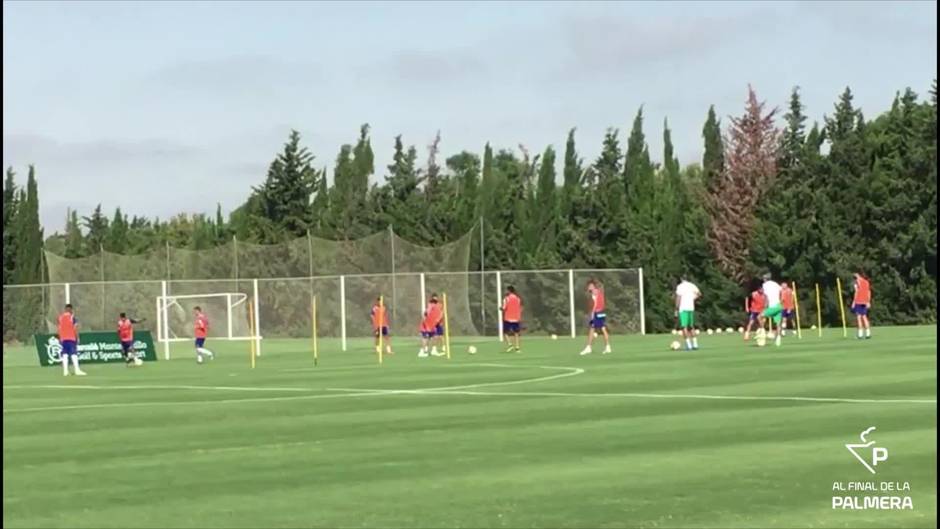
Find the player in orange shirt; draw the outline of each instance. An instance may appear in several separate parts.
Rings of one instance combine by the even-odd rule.
[[[422,358],[429,356],[428,346],[431,346],[430,355],[435,356],[444,356],[446,353],[438,351],[437,344],[439,344],[443,335],[443,308],[439,302],[436,294],[432,294],[425,311],[420,327],[422,342],[422,346],[418,356]]]
[[[765,297],[759,286],[758,288],[753,291],[747,301],[748,320],[744,336],[744,340],[750,340],[750,332],[754,324],[756,323],[760,326],[759,319],[763,311],[766,307]]]
[[[870,281],[860,272],[854,273],[854,297],[851,309],[856,316],[857,324],[857,339],[871,339],[871,334],[870,322],[868,313],[871,306],[871,292]]]
[[[384,340],[386,344],[386,354],[393,354],[386,307],[385,307],[381,297],[376,299],[370,313],[372,322],[373,331],[375,338],[375,348],[376,352],[380,352],[380,335]]]
[[[197,363],[203,363],[203,356],[207,356],[211,359],[214,359],[214,354],[204,346],[207,335],[209,324],[208,319],[199,306],[193,308],[194,314],[194,325],[195,347],[197,358]]]
[[[587,290],[591,298],[589,304],[590,308],[588,336],[586,348],[579,353],[583,356],[592,353],[592,346],[593,340],[598,331],[602,331],[605,341],[605,348],[602,354],[611,354],[611,349],[609,335],[606,323],[606,308],[604,288],[596,279],[590,279],[587,284]]]
[[[66,304],[64,312],[58,316],[58,338],[61,348],[60,356],[64,376],[69,376],[68,361],[70,356],[72,361],[74,374],[78,376],[83,376],[87,374],[80,369],[77,346],[78,342],[78,328],[79,324],[74,315],[74,310],[72,304]]]
[[[127,317],[125,312],[121,312],[117,324],[117,330],[122,349],[122,355],[127,366],[138,364],[136,353],[133,348],[134,340],[133,324],[140,323],[145,320],[137,320]]]
[[[789,287],[788,282],[781,282],[781,302],[783,310],[782,313],[782,319],[780,331],[781,335],[785,335],[787,328],[794,329],[795,307],[795,301],[793,289]]]
[[[516,353],[521,352],[520,344],[522,301],[513,286],[508,286],[506,295],[500,309],[503,315],[503,331],[507,337],[507,341],[509,345],[506,352],[510,352],[515,348]],[[513,341],[516,343],[513,347]]]

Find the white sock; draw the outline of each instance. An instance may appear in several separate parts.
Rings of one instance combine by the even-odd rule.
[[[688,338],[685,339],[686,343],[687,349],[691,349],[693,347],[692,343],[692,339]]]
[[[871,335],[871,328],[869,327],[867,327],[865,331],[866,332],[866,336],[870,337]]]
[[[68,355],[63,354],[61,357],[61,362],[64,374],[67,375],[69,374],[68,365]]]
[[[212,352],[205,348],[198,348],[197,351],[199,353],[207,356],[212,357],[214,356]]]
[[[692,344],[693,348],[697,348],[698,346],[697,342],[697,338],[692,337]]]
[[[79,359],[77,354],[73,355],[71,355],[73,367],[75,372],[80,372],[81,370],[79,366]]]
[[[858,338],[862,338],[863,336],[863,329],[861,328],[860,327],[857,331],[857,336]]]

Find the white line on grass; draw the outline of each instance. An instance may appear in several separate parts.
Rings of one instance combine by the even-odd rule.
[[[565,370],[564,373],[540,377],[509,381],[491,382],[464,385],[423,388],[408,390],[371,389],[359,388],[326,388],[331,391],[366,392],[366,391],[379,392],[409,393],[448,392],[457,390],[510,385],[524,384],[548,381],[582,374],[586,371],[582,368],[549,366],[521,366],[490,363],[485,364],[472,364],[475,365],[505,368],[520,368],[533,367],[545,370]]]
[[[231,404],[261,402],[289,401],[315,399],[321,399],[349,397],[363,397],[381,395],[380,393],[364,392],[360,393],[334,394],[309,395],[284,397],[267,397],[236,399],[206,400],[196,401],[164,401],[113,403],[78,405],[22,408],[4,409],[3,413],[39,412],[44,411],[79,410],[88,409],[165,406],[186,406],[202,404],[212,405],[221,404]]]
[[[171,390],[203,390],[226,391],[267,392],[299,392],[322,391],[314,388],[282,387],[265,387],[209,386],[187,385],[126,385],[112,386],[90,385],[6,385],[3,389],[77,389],[100,390],[135,390],[148,389]]]

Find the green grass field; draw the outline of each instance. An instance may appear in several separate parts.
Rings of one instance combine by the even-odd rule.
[[[582,340],[526,339],[521,354],[504,354],[496,341],[477,341],[478,355],[466,355],[467,341],[455,340],[453,359],[417,359],[414,340],[398,339],[398,354],[379,367],[365,340],[342,354],[334,341],[322,341],[318,368],[305,341],[266,341],[256,369],[248,369],[247,343],[213,343],[219,359],[197,367],[187,344],[178,344],[173,359],[130,369],[117,365],[87,365],[88,378],[62,378],[60,368],[39,368],[34,349],[5,349],[3,376],[3,526],[12,527],[936,527],[937,327],[877,328],[873,341],[842,340],[840,330],[786,341],[782,348],[748,346],[739,335],[702,336],[700,352],[669,351],[670,336],[614,337],[614,355],[577,356]],[[914,510],[832,510],[833,482],[908,482]],[[878,427],[869,437],[891,454],[873,475],[844,447],[870,426]]]

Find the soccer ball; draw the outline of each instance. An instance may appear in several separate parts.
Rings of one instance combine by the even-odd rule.
[[[701,330],[699,329],[695,329],[694,333],[696,336],[700,334],[701,332]]]
[[[765,347],[767,338],[767,333],[763,329],[759,329],[755,337],[756,343],[758,347]]]
[[[135,366],[139,366],[143,365],[143,360],[138,357],[133,359],[135,360],[133,361]]]
[[[672,341],[670,345],[670,349],[676,351],[680,349],[681,347],[681,345],[679,341]]]
[[[816,325],[812,325],[811,328],[813,330],[817,329],[816,328]]]
[[[742,326],[738,328],[738,333],[743,333],[744,331],[744,327]]]
[[[556,334],[552,334],[551,337],[552,340],[557,340],[557,338],[558,338]]]
[[[472,345],[468,347],[468,353],[472,355],[477,353],[477,350],[475,346]]]
[[[723,332],[721,328],[718,328],[714,331],[718,334],[722,333]]]
[[[727,333],[733,333],[734,331],[734,329],[730,327],[729,327],[725,329],[726,334]]]
[[[708,335],[711,335],[715,332],[711,329],[708,329],[707,332]]]

